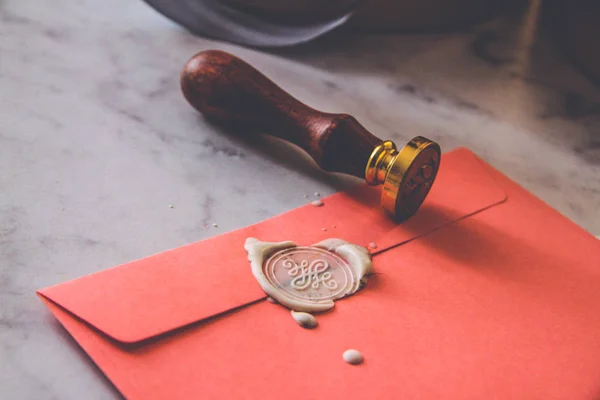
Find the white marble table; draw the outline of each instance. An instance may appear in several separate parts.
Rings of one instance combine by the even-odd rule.
[[[589,231],[600,235],[600,94],[563,57],[545,35],[536,35],[533,25],[516,16],[485,24],[466,32],[449,35],[399,36],[334,35],[300,48],[270,53],[255,51],[191,36],[139,1],[6,0],[0,3],[0,397],[8,399],[91,399],[119,398],[116,391],[33,295],[35,290],[118,264],[248,225],[306,203],[316,191],[326,195],[353,184],[355,180],[324,174],[293,147],[266,138],[255,144],[228,137],[204,122],[187,104],[179,92],[178,75],[183,63],[197,51],[214,47],[231,51],[250,61],[303,101],[327,111],[351,113],[378,136],[402,142],[417,134],[437,140],[446,150],[465,145]]]

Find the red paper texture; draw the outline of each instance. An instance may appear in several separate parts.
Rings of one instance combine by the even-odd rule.
[[[420,212],[406,223],[397,226],[379,210],[379,191],[363,185],[353,193],[339,193],[324,199],[324,207],[305,206],[258,224],[38,291],[45,304],[125,397],[132,399],[282,399],[590,399],[600,397],[600,242],[463,148],[443,155],[439,176]],[[317,316],[320,325],[314,330],[301,329],[282,306],[270,304],[251,274],[243,244],[250,235],[264,241],[290,240],[306,246],[332,236],[363,245],[376,241],[378,248],[372,251],[375,272],[366,288],[353,296],[337,301],[333,311]],[[343,362],[341,353],[352,347],[363,352],[365,363],[354,367]]]

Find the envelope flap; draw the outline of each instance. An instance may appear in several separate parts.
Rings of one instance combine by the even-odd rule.
[[[325,199],[322,207],[304,206],[255,225],[132,262],[39,291],[38,293],[114,339],[124,343],[135,343],[198,321],[265,298],[264,293],[252,276],[243,244],[247,237],[256,237],[264,241],[292,240],[301,245],[309,245],[328,238],[335,237],[366,246],[371,242],[377,243],[375,254],[439,229],[446,225],[502,202],[506,199],[506,195],[487,171],[487,167],[469,150],[459,149],[443,155],[439,175],[421,210],[406,223],[398,225],[388,218],[379,207],[380,189],[361,185],[351,193],[338,193]]]
[[[241,230],[168,251],[38,291],[39,294],[58,304],[107,335],[123,343],[133,343],[258,300],[265,298],[265,294],[253,280],[242,244],[247,234]]]

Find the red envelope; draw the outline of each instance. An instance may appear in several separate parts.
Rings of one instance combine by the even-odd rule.
[[[406,223],[396,226],[379,210],[379,191],[362,185],[352,194],[339,193],[324,199],[325,207],[305,206],[258,224],[39,291],[44,303],[124,396],[131,399],[263,399],[443,399],[585,399],[600,397],[600,242],[463,148],[444,155],[438,179],[420,212]],[[379,246],[373,253],[374,274],[366,288],[349,298],[338,300],[333,311],[318,316],[319,326],[313,330],[301,329],[282,306],[268,303],[250,271],[243,244],[250,235],[264,241],[290,240],[306,246],[332,236],[363,245],[374,242]],[[342,353],[349,348],[361,350],[366,361],[356,367],[343,362]]]

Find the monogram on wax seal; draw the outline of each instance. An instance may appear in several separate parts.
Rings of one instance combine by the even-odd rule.
[[[254,238],[248,238],[244,246],[248,254],[253,274],[264,291],[281,304],[295,311],[312,312],[324,311],[333,307],[335,300],[354,294],[367,283],[367,276],[373,271],[369,252],[364,247],[352,244],[339,239],[328,239],[311,246],[298,246],[291,241],[274,243],[260,241]]]

